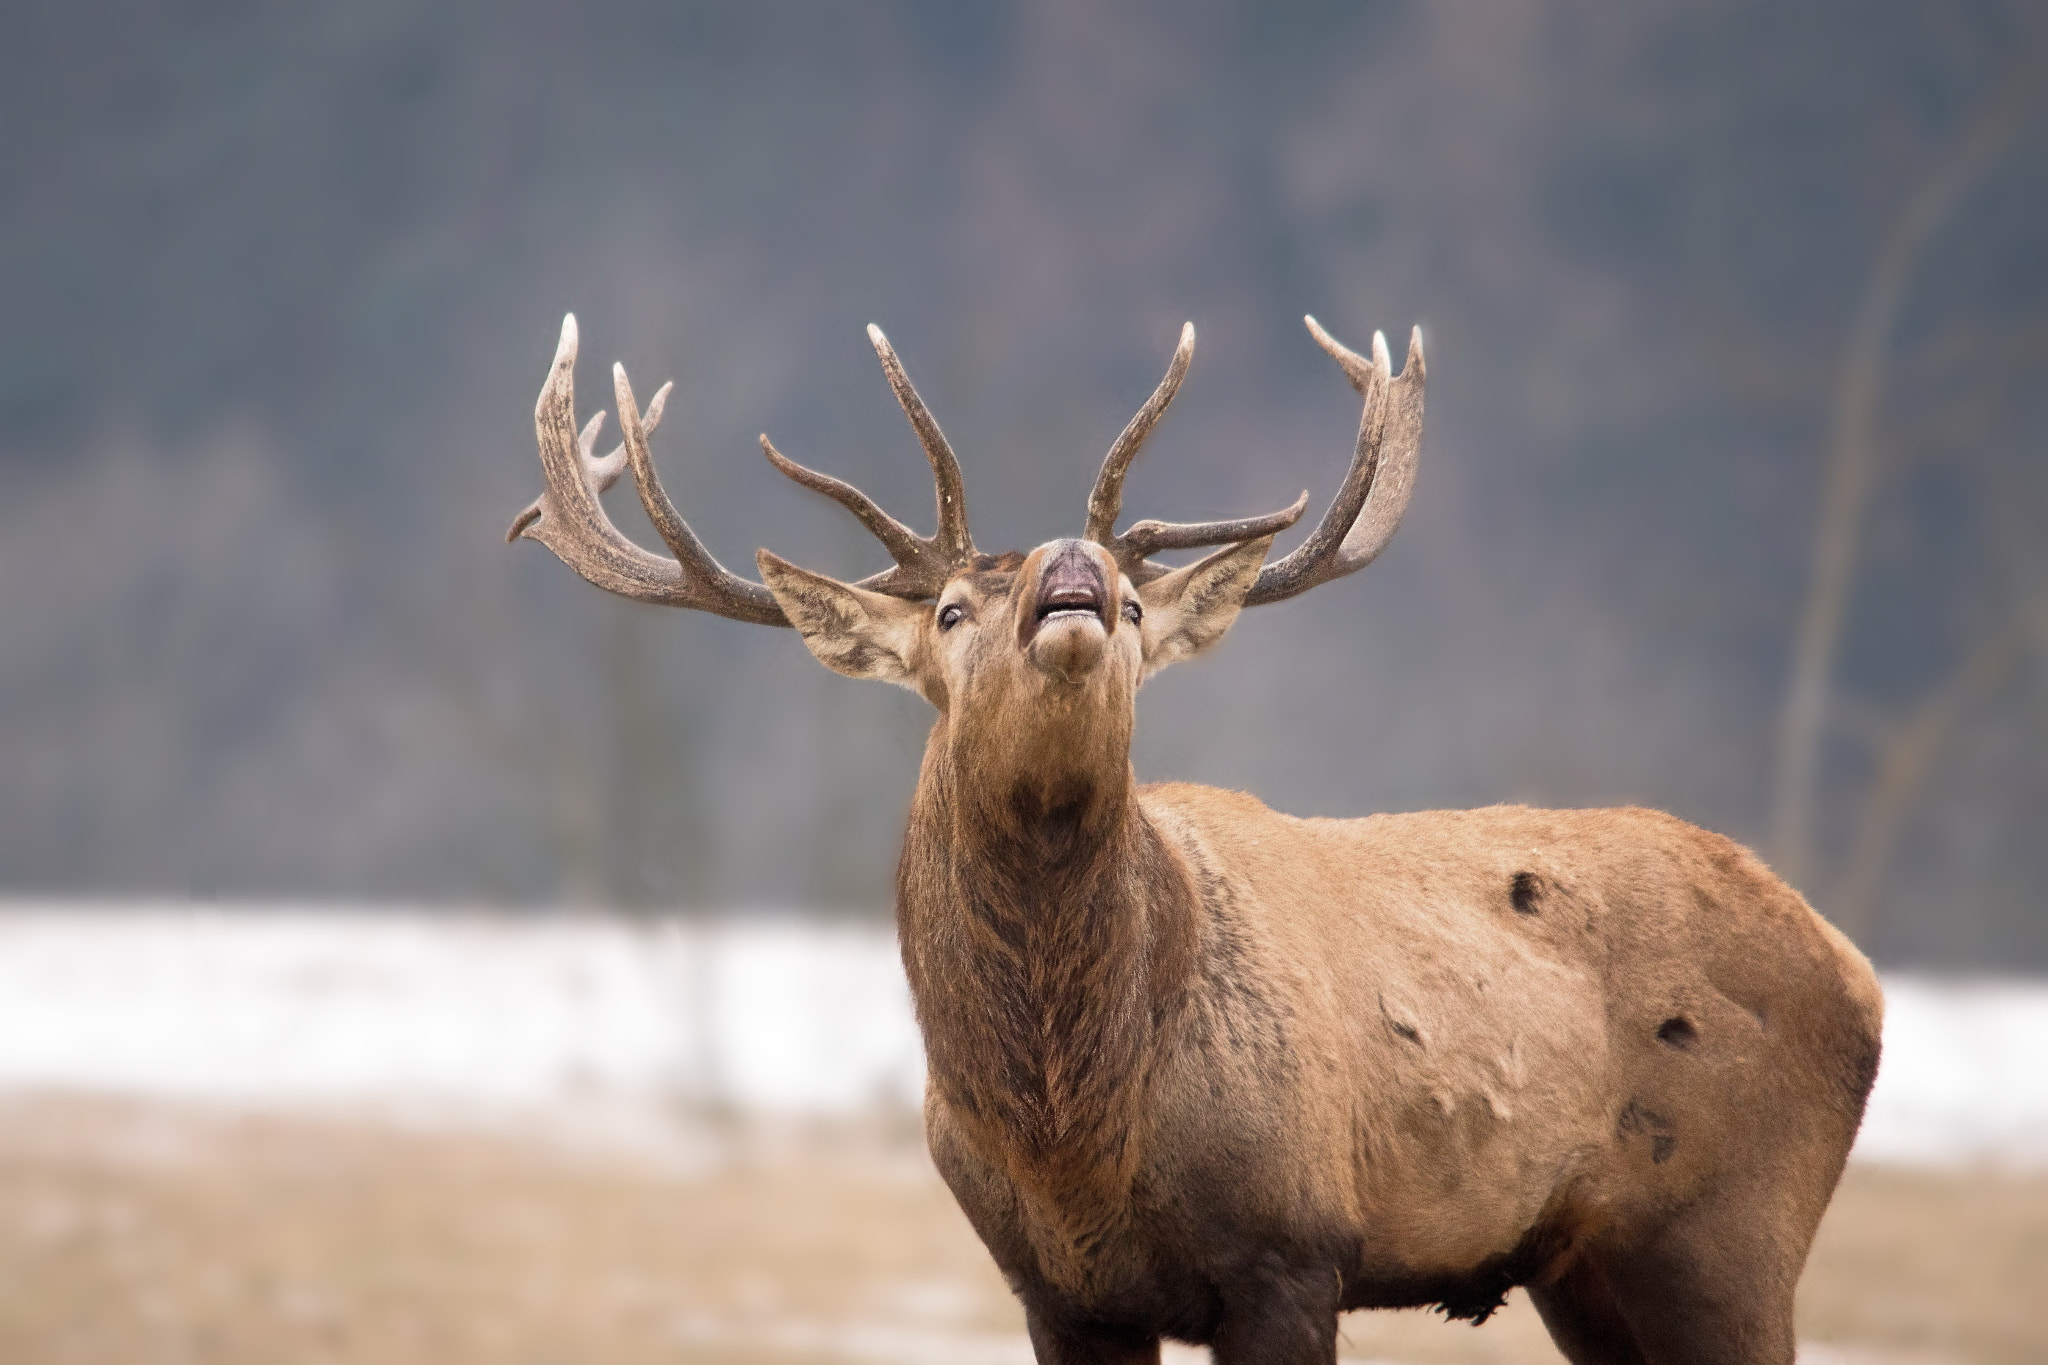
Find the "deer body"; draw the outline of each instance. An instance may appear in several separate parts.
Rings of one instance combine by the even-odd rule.
[[[1290,819],[1240,794],[1171,784],[1134,792],[1129,820],[1150,830],[1172,903],[1103,895],[1080,904],[985,903],[957,892],[958,877],[915,872],[951,861],[920,800],[907,846],[899,907],[905,960],[932,1058],[926,1117],[933,1157],[982,1238],[1030,1306],[1054,1323],[1121,1323],[1148,1334],[1211,1342],[1231,1314],[1230,1287],[1261,1278],[1290,1281],[1295,1335],[1314,1342],[1341,1309],[1442,1304],[1451,1314],[1483,1320],[1512,1285],[1548,1282],[1589,1246],[1637,1242],[1708,1185],[1768,1170],[1794,1117],[1770,1110],[1773,1089],[1807,1090],[1835,1135],[1795,1219],[1818,1223],[1875,1064],[1876,989],[1858,954],[1733,843],[1654,812],[1494,809],[1335,821]],[[1053,1127],[1019,1105],[1025,1098],[1086,1120],[1031,1145],[1016,1136]]]
[[[611,591],[797,629],[813,654],[837,672],[912,686],[937,708],[898,872],[899,939],[928,1055],[926,1126],[933,1161],[1022,1301],[1040,1362],[1156,1365],[1162,1337],[1210,1345],[1222,1365],[1331,1365],[1341,1310],[1429,1305],[1478,1322],[1525,1284],[1554,1338],[1575,1365],[1792,1364],[1792,1291],[1855,1134],[1877,1063],[1882,1000],[1867,961],[1793,892],[1736,844],[1653,811],[1493,809],[1333,820],[1285,817],[1245,795],[1186,785],[1136,786],[1129,759],[1137,689],[1149,674],[1215,645],[1243,607],[1289,597],[1371,562],[1400,520],[1420,443],[1423,375],[1419,336],[1397,381],[1378,337],[1369,362],[1310,325],[1366,401],[1352,466],[1329,512],[1298,550],[1268,565],[1270,542],[1307,504],[1264,517],[1181,526],[1142,521],[1115,535],[1123,474],[1184,375],[1194,338],[1187,328],[1166,379],[1112,448],[1089,504],[1088,537],[995,557],[973,548],[956,460],[879,331],[870,336],[934,468],[940,528],[919,538],[850,486],[765,451],[780,470],[852,510],[890,550],[896,568],[844,584],[760,552],[761,584],[733,576],[709,556],[661,490],[644,443],[663,396],[642,420],[622,370],[614,373],[625,445],[601,460],[572,425],[573,321],[536,412],[549,491],[513,524]],[[662,562],[612,529],[596,496],[627,469],[674,560]],[[1154,562],[1155,551],[1218,545],[1223,549],[1178,570]]]

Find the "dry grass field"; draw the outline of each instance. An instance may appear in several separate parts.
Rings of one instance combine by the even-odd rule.
[[[908,1133],[874,1128],[681,1127],[657,1143],[546,1139],[356,1119],[234,1115],[122,1102],[48,1098],[0,1102],[0,1359],[12,1365],[571,1365],[726,1365],[845,1361],[1027,1365],[1018,1311]],[[1838,1197],[1803,1285],[1802,1334],[1830,1365],[2048,1361],[2048,1176],[1855,1170]],[[1353,1315],[1345,1324],[1346,1357],[1450,1365],[1557,1361],[1521,1295],[1479,1330],[1419,1313]]]

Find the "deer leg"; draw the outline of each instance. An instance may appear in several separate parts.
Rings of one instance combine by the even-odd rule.
[[[1160,1341],[1101,1327],[1060,1323],[1027,1307],[1027,1326],[1037,1365],[1160,1365]]]
[[[1573,1365],[1648,1365],[1601,1266],[1590,1258],[1581,1260],[1554,1283],[1529,1287],[1529,1294],[1554,1343]]]
[[[1216,1365],[1335,1365],[1338,1311],[1341,1283],[1334,1269],[1326,1265],[1310,1272],[1297,1269],[1249,1275],[1225,1289],[1224,1316],[1211,1347]]]
[[[1649,1365],[1794,1365],[1796,1355],[1791,1286],[1753,1276],[1731,1281],[1675,1283],[1627,1303],[1625,1311]]]
[[[1816,1135],[1761,1128],[1749,1147],[1701,1196],[1643,1235],[1601,1247],[1596,1253],[1621,1313],[1649,1365],[1795,1365],[1795,1290],[1853,1133],[1853,1123]]]
[[[1684,1213],[1641,1250],[1608,1256],[1605,1269],[1617,1305],[1649,1365],[1794,1365],[1796,1350],[1793,1307],[1794,1293],[1813,1230],[1807,1220],[1774,1219],[1762,1200],[1712,1199]]]

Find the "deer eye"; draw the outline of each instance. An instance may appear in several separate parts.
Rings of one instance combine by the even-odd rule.
[[[937,618],[939,627],[942,631],[949,630],[957,624],[965,615],[964,609],[959,604],[949,604],[941,609]]]
[[[1136,600],[1127,600],[1123,605],[1121,613],[1124,619],[1134,626],[1138,625],[1142,618],[1142,608]]]

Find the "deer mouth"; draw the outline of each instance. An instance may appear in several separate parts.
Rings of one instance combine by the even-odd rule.
[[[1106,606],[1108,595],[1101,568],[1088,554],[1077,547],[1058,555],[1042,570],[1033,621],[1039,626],[1065,618],[1092,618],[1107,630]]]
[[[1114,622],[1110,585],[1100,552],[1077,540],[1046,546],[1017,623],[1017,643],[1034,666],[1060,681],[1072,683],[1091,673],[1103,657]]]

